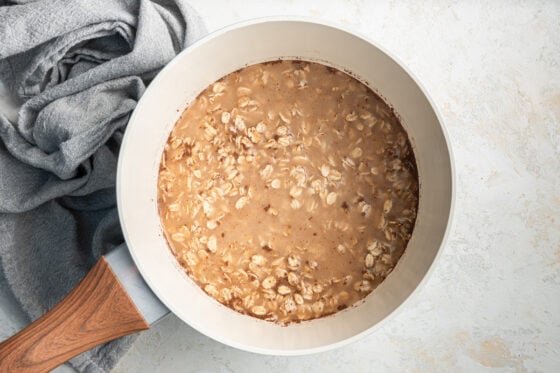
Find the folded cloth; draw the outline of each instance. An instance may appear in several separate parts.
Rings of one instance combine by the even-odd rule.
[[[11,91],[20,108],[15,122],[0,113],[0,274],[2,285],[9,287],[25,314],[32,320],[41,316],[63,298],[81,279],[102,253],[123,242],[115,206],[115,179],[117,156],[123,133],[130,114],[148,83],[158,70],[181,50],[205,33],[204,26],[191,8],[182,0],[72,0],[12,1],[0,0],[0,64],[0,82]],[[126,337],[91,350],[71,360],[73,367],[82,372],[105,372],[111,369],[133,341],[133,337]]]

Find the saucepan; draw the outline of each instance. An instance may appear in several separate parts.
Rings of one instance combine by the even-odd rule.
[[[45,371],[98,344],[143,329],[169,311],[200,332],[224,344],[252,352],[277,355],[298,355],[318,352],[348,344],[375,330],[418,289],[434,266],[449,230],[454,198],[454,173],[450,147],[441,119],[429,96],[408,70],[385,50],[365,38],[333,25],[301,19],[276,18],[248,21],[220,30],[204,38],[181,53],[164,68],[149,86],[130,119],[120,152],[117,177],[118,211],[128,250],[123,247],[101,258],[84,280],[57,306],[42,318],[0,345],[0,368],[8,371],[24,368]],[[206,87],[223,76],[250,64],[280,59],[295,58],[322,63],[352,74],[373,89],[394,108],[410,138],[417,162],[420,185],[420,194],[417,220],[405,253],[387,279],[359,304],[324,318],[283,326],[240,314],[220,304],[201,290],[185,273],[169,249],[163,234],[157,208],[157,175],[164,145],[173,126],[186,106]]]

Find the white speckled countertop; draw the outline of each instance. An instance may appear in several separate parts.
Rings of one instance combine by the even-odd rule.
[[[451,139],[457,174],[457,199],[452,231],[441,260],[424,288],[383,328],[359,342],[331,352],[301,357],[279,357],[261,356],[232,349],[203,336],[171,315],[141,335],[130,351],[120,362],[114,372],[275,372],[464,371],[560,371],[560,1],[497,1],[485,2],[463,1],[405,2],[335,1],[262,1],[190,0],[212,31],[240,20],[269,15],[304,15],[339,23],[371,38],[389,50],[408,66],[427,88],[440,110]],[[0,311],[0,332],[7,333],[14,320],[9,307],[4,305]]]

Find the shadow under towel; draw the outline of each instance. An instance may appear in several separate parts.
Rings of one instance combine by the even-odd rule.
[[[0,82],[11,91],[20,108],[15,122],[0,113],[0,270],[3,286],[8,286],[29,320],[35,320],[57,304],[83,277],[100,256],[123,241],[116,210],[115,181],[118,150],[129,117],[150,79],[175,55],[205,33],[204,26],[192,9],[182,0],[72,0],[0,1]],[[133,341],[134,337],[125,337],[93,349],[71,360],[73,367],[82,372],[106,372],[111,370]]]

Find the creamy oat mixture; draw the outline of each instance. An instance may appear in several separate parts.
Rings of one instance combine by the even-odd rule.
[[[342,72],[320,64],[297,61],[283,61],[250,66],[228,75],[208,88],[189,106],[175,126],[165,147],[158,180],[160,213],[164,230],[171,249],[192,279],[210,296],[239,312],[283,324],[321,317],[345,308],[364,298],[389,274],[401,256],[412,233],[418,202],[418,185],[415,162],[407,135],[392,111],[383,101],[363,84]]]

